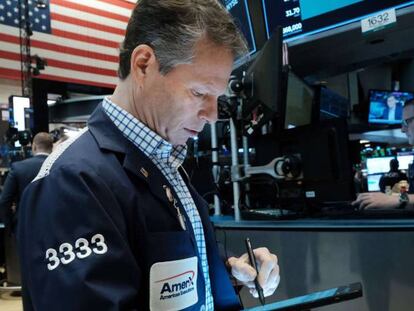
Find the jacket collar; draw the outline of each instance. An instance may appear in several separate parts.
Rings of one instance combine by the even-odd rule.
[[[172,213],[176,216],[176,211],[168,197],[164,186],[169,187],[180,205],[183,213],[184,210],[178,197],[173,188],[166,178],[149,158],[131,142],[127,139],[109,118],[103,109],[100,103],[88,121],[88,126],[91,133],[101,150],[107,150],[121,155],[121,163],[125,170],[131,173],[138,178],[148,184],[150,191],[170,209]]]

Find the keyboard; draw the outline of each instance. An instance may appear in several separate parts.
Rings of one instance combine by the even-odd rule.
[[[414,218],[414,209],[384,209],[380,208],[376,209],[369,209],[359,210],[358,206],[353,206],[349,204],[348,206],[346,205],[339,206],[327,207],[322,208],[320,213],[316,216],[318,217],[332,219],[386,219],[409,218]]]
[[[247,220],[279,220],[299,218],[302,214],[291,210],[281,209],[249,209],[247,210],[243,210],[241,211],[241,215],[242,219]]]

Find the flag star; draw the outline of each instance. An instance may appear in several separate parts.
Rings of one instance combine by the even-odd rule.
[[[4,21],[5,20],[4,16],[0,16],[0,21]]]
[[[30,5],[33,3],[31,2],[33,1],[29,0],[28,3]]]
[[[16,12],[18,12],[18,8],[16,7],[14,8],[14,12],[18,13]]]
[[[18,19],[14,19],[14,23],[17,24],[19,23],[19,20]]]
[[[29,16],[32,16],[33,14],[33,12],[31,11],[29,11]]]
[[[35,12],[38,12],[39,10],[36,6],[34,9]]]
[[[11,5],[11,1],[9,0],[5,2],[7,3],[6,4],[10,6]]]
[[[35,20],[35,23],[39,23],[40,22],[39,18],[35,18],[34,22]]]
[[[42,30],[46,30],[46,26],[44,25],[41,26]]]
[[[46,15],[44,14],[42,14],[41,17],[42,19],[46,19]]]
[[[7,12],[7,16],[10,17],[12,16],[12,13],[11,12]]]
[[[5,8],[3,4],[0,4],[0,10],[3,10]]]

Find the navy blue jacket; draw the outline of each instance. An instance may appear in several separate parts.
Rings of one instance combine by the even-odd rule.
[[[93,113],[88,123],[89,129],[73,142],[67,140],[62,146],[63,153],[43,172],[27,188],[23,196],[20,211],[18,229],[19,249],[22,271],[24,310],[149,310],[149,270],[154,263],[178,260],[196,256],[198,252],[193,232],[189,227],[183,231],[177,218],[177,212],[166,196],[164,185],[173,188],[155,165],[118,130],[109,119],[100,105]],[[240,306],[224,265],[219,255],[206,204],[189,183],[188,186],[203,222],[210,272],[211,284],[216,310],[237,310]],[[204,281],[199,263],[197,285],[198,303],[184,310],[200,310],[205,300]],[[46,163],[57,157],[55,152]],[[181,213],[186,214],[180,203]]]
[[[18,209],[21,196],[26,187],[36,176],[47,155],[39,155],[20,161],[12,163],[1,193],[0,200],[0,214],[3,221],[5,222],[6,226],[10,226],[12,230],[16,221],[16,218],[11,209],[13,203],[16,203],[16,208]]]
[[[403,107],[401,103],[397,103],[395,108],[395,112],[394,116],[395,120],[402,120],[402,115]],[[383,119],[387,119],[389,118],[388,113],[389,115],[389,108],[386,104],[386,106],[383,111],[382,118]]]

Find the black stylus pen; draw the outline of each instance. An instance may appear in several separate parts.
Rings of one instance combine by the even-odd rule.
[[[255,287],[258,293],[259,299],[261,304],[263,305],[265,304],[265,300],[262,287],[260,285],[257,278],[259,273],[256,262],[256,259],[252,248],[251,243],[249,238],[246,238],[245,240],[247,251],[249,258],[250,263],[255,270],[257,274],[257,275],[254,282],[255,282]]]

